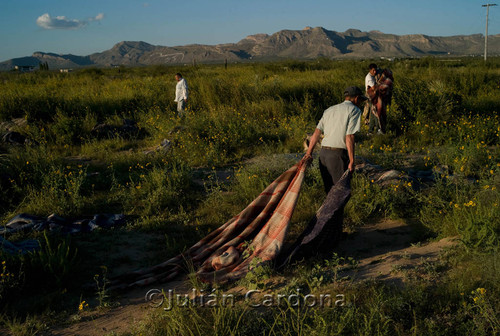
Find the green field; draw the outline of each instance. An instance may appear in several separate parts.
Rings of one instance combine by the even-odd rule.
[[[370,61],[294,61],[223,66],[211,65],[78,70],[74,72],[0,73],[0,131],[16,130],[31,140],[27,145],[0,144],[0,217],[3,224],[21,212],[44,216],[54,213],[67,218],[87,217],[97,213],[124,213],[129,219],[126,227],[70,236],[38,233],[20,233],[6,238],[15,241],[36,237],[43,246],[39,252],[16,256],[1,253],[2,267],[0,281],[1,327],[15,335],[48,334],[52,326],[66,326],[112,308],[120,297],[102,287],[97,292],[85,285],[122,271],[155,264],[182,251],[243,209],[263,188],[294,162],[284,154],[304,152],[303,143],[327,107],[342,101],[344,87],[351,85],[363,86]],[[402,287],[379,281],[351,282],[337,278],[337,269],[356,262],[336,255],[307,260],[280,273],[269,269],[257,269],[239,283],[216,288],[219,294],[236,286],[274,291],[301,288],[307,294],[326,290],[345,293],[349,304],[343,307],[320,308],[292,307],[289,303],[264,309],[250,309],[241,303],[233,307],[174,309],[168,312],[153,310],[146,319],[123,335],[500,335],[500,206],[500,59],[450,59],[425,58],[378,64],[392,69],[395,79],[393,102],[388,113],[388,131],[386,135],[368,136],[365,129],[356,137],[356,154],[386,169],[427,173],[434,181],[417,188],[410,183],[381,186],[362,173],[353,176],[353,194],[346,209],[345,230],[348,235],[365,226],[385,220],[403,221],[415,230],[414,244],[432,243],[446,237],[457,237],[460,242],[416,275],[408,275]],[[325,197],[317,164],[309,168],[292,224],[290,236],[298,234],[319,207]],[[187,116],[183,121],[176,116],[174,73],[181,71],[189,83],[190,93]],[[120,126],[125,118],[137,122],[138,131],[128,134],[96,136],[92,130],[96,124]],[[168,150],[154,150],[165,138],[171,142]],[[283,286],[274,290],[268,283],[280,278]],[[139,250],[140,254],[123,254],[124,249]]]

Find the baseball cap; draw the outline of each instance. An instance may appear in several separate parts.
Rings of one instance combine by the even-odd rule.
[[[344,92],[344,96],[352,96],[350,97],[360,96],[361,99],[365,100],[368,98],[364,96],[360,88],[356,86],[349,86],[351,87],[347,87]]]

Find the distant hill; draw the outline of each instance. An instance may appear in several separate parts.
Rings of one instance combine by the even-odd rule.
[[[418,34],[412,35],[403,35],[385,34],[379,31],[364,32],[354,29],[350,29],[342,33],[328,30],[321,27],[307,27],[302,30],[283,30],[271,35],[265,34],[250,35],[236,43],[213,45],[189,45],[172,47],[151,45],[145,42],[122,41],[108,50],[86,56],[60,55],[51,53],[35,52],[32,56],[13,59],[0,63],[0,70],[10,70],[16,65],[37,65],[41,62],[47,62],[50,69],[65,68],[75,68],[85,66],[143,65],[162,64],[186,64],[195,61],[199,63],[236,62],[254,60],[303,59],[314,59],[319,57],[338,58],[415,57],[433,55],[448,55],[452,56],[473,55],[482,55],[484,46],[484,36],[480,34],[439,37]],[[489,36],[489,54],[500,54],[500,34]]]

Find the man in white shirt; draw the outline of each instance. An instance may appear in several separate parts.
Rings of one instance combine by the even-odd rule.
[[[373,106],[372,102],[369,100],[365,105],[363,113],[364,121],[365,119],[365,124],[369,124],[369,132],[374,132],[380,129],[379,121],[377,117],[372,110]],[[372,63],[369,66],[369,71],[365,78],[365,91],[368,98],[370,97],[369,90],[371,90],[372,96],[376,86],[377,81],[376,77],[378,72],[378,68],[376,64]]]
[[[373,63],[369,65],[369,71],[365,78],[365,88],[367,92],[370,87],[374,87],[376,84],[376,80],[375,76],[377,75],[377,70],[378,68],[376,64]]]
[[[175,100],[173,101],[177,102],[177,109],[179,117],[183,117],[184,116],[184,112],[188,97],[188,86],[186,81],[179,72],[175,76],[176,82],[177,80],[175,95]]]
[[[344,91],[345,102],[330,107],[325,111],[314,132],[310,140],[310,144],[306,153],[306,157],[310,158],[313,150],[322,132],[324,137],[321,143],[321,149],[319,157],[320,169],[324,184],[325,192],[328,193],[331,188],[340,178],[347,169],[354,172],[354,134],[360,130],[360,126],[361,112],[360,108],[366,99],[359,87],[351,86]]]
[[[344,90],[345,102],[329,107],[324,113],[315,130],[310,140],[310,144],[306,153],[305,159],[311,159],[312,152],[322,132],[324,137],[321,143],[321,148],[319,156],[319,166],[326,194],[338,182],[347,169],[352,173],[354,170],[354,134],[360,130],[361,111],[360,108],[367,98],[358,87],[352,86]],[[335,213],[322,230],[323,240],[318,249],[331,248],[336,244],[342,234],[344,205],[335,212]]]

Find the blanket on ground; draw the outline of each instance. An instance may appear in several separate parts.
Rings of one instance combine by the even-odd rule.
[[[38,250],[40,247],[39,241],[34,239],[26,240],[17,243],[11,242],[1,236],[0,237],[0,251],[4,251],[10,254],[24,254]]]
[[[206,282],[215,282],[222,283],[241,278],[250,270],[252,265],[273,260],[281,251],[291,218],[296,205],[308,162],[303,159],[286,171],[273,182],[239,214],[211,233],[183,253],[158,265],[115,277],[111,280],[110,289],[123,289],[136,286],[142,286],[157,282],[167,282],[186,270],[186,265],[192,265],[199,279]]]
[[[12,254],[32,252],[39,249],[40,245],[38,241],[33,239],[15,243],[9,241],[3,236],[19,232],[36,231],[41,231],[45,230],[54,231],[61,233],[70,234],[93,231],[98,228],[107,229],[119,226],[124,225],[126,220],[125,215],[121,214],[95,214],[92,219],[87,219],[69,220],[54,214],[52,214],[45,218],[23,213],[17,215],[6,224],[0,227],[0,250]]]
[[[52,214],[45,218],[23,213],[21,213],[13,218],[3,226],[0,226],[0,234],[10,234],[22,231],[42,231],[47,229],[51,231],[57,231],[63,233],[69,233],[90,232],[97,228],[103,228],[108,229],[112,227],[120,226],[125,223],[125,215],[121,214],[97,214],[91,219],[85,219],[69,220],[54,214]]]

